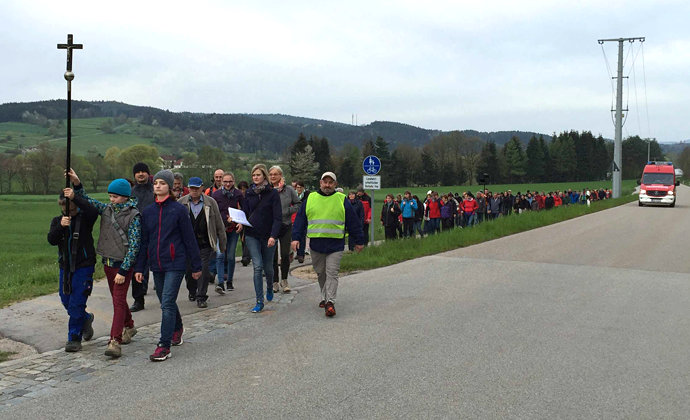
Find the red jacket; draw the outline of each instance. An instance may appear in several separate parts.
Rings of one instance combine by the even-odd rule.
[[[433,219],[440,218],[441,218],[441,201],[439,200],[437,201],[429,201],[427,204],[427,211],[428,217]]]
[[[363,205],[364,211],[364,213],[365,223],[371,220],[371,205],[370,201],[365,200],[361,200]]]
[[[561,197],[557,196],[554,196],[554,206],[557,207],[561,206],[563,203]]]
[[[461,204],[460,205],[461,210],[466,214],[470,215],[474,213],[478,207],[477,201],[473,199],[471,200],[463,200]]]
[[[540,195],[536,197],[537,201],[539,205],[539,209],[542,210],[546,207],[545,206],[544,202],[545,198],[543,195]]]

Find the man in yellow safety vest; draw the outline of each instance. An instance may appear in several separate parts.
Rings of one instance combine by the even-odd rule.
[[[300,244],[300,240],[306,231],[306,236],[310,238],[310,245],[312,261],[314,269],[317,274],[321,292],[321,301],[318,307],[325,308],[325,315],[332,318],[336,313],[334,306],[337,291],[339,266],[344,251],[346,230],[354,240],[356,252],[361,252],[365,243],[365,239],[361,222],[348,199],[344,194],[335,191],[337,184],[336,175],[332,172],[325,172],[321,177],[319,190],[310,194],[299,210],[293,224],[291,248],[296,252]]]

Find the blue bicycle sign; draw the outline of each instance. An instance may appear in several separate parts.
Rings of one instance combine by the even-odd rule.
[[[366,174],[370,175],[374,175],[378,174],[381,169],[381,163],[380,159],[376,156],[370,155],[365,158],[363,162],[363,169]]]

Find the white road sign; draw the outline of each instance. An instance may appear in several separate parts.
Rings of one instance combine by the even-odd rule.
[[[363,176],[363,187],[364,189],[379,190],[381,189],[381,176]]]

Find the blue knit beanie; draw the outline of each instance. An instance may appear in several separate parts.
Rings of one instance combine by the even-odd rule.
[[[127,180],[120,178],[122,179],[117,179],[111,182],[108,187],[108,193],[116,194],[122,196],[127,197],[131,197],[131,188],[130,184]]]

